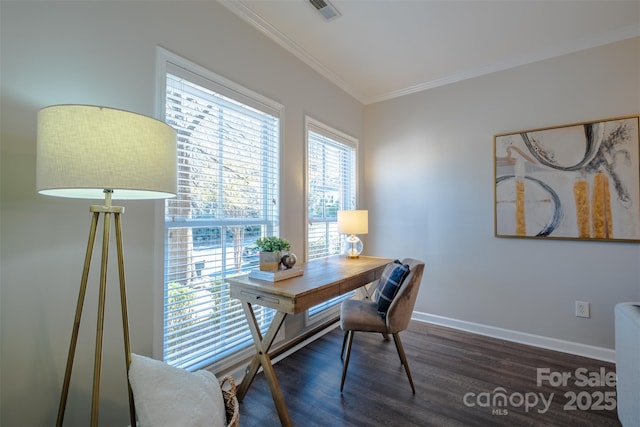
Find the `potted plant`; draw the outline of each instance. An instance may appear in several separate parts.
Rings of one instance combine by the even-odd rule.
[[[256,240],[256,246],[260,252],[260,270],[265,271],[278,271],[281,259],[281,251],[287,251],[292,247],[288,240],[274,236],[269,236],[267,237],[263,237]]]

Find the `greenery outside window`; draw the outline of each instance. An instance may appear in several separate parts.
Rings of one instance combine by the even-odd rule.
[[[238,85],[184,60],[170,55],[165,64],[164,120],[178,131],[178,196],[167,200],[165,207],[165,257],[164,292],[163,359],[173,366],[195,369],[214,363],[251,345],[252,339],[240,302],[229,297],[228,278],[245,273],[258,266],[258,256],[249,249],[258,237],[278,234],[280,118],[282,107]],[[256,306],[256,318],[265,332],[274,314],[272,309]]]
[[[328,256],[340,254],[341,237],[337,230],[337,210],[356,209],[356,164],[357,140],[310,118],[306,118],[307,138],[307,172],[307,261]],[[309,309],[308,314],[308,320],[312,320],[350,295],[333,299]]]

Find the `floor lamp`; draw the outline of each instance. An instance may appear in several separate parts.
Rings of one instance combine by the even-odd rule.
[[[89,199],[104,199],[104,205],[91,205],[92,219],[79,292],[56,425],[62,426],[67,400],[96,233],[100,216],[103,215],[103,234],[93,380],[91,416],[91,426],[97,426],[98,422],[103,334],[108,258],[112,215],[114,221],[120,288],[120,295],[127,376],[131,361],[122,240],[121,217],[125,207],[111,205],[114,199],[153,199],[173,197],[176,193],[176,134],[173,128],[163,122],[134,113],[97,106],[77,105],[58,105],[39,110],[37,121],[37,167],[36,185],[38,193],[50,196]],[[135,410],[131,388],[127,379],[131,422],[132,427],[136,425]]]

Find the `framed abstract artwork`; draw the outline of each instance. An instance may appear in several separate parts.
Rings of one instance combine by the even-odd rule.
[[[511,237],[640,242],[640,199],[639,116],[627,116],[616,118],[494,135],[495,207],[495,237]]]

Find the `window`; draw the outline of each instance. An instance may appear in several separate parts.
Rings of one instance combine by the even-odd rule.
[[[252,344],[251,337],[240,302],[230,298],[227,278],[244,273],[257,266],[258,258],[248,249],[258,237],[278,234],[279,188],[279,133],[281,107],[224,79],[185,61],[173,59],[166,62],[164,115],[166,122],[178,131],[178,193],[176,198],[167,199],[165,206],[165,247],[163,353],[164,360],[173,366],[194,369],[213,363]],[[257,307],[256,316],[265,332],[274,313],[271,309]]]
[[[337,210],[356,209],[356,155],[357,141],[312,119],[307,118],[307,213],[308,219],[307,242],[307,260],[340,254],[341,238],[337,231]],[[307,314],[310,318],[339,303],[344,297],[340,297],[311,308]]]

